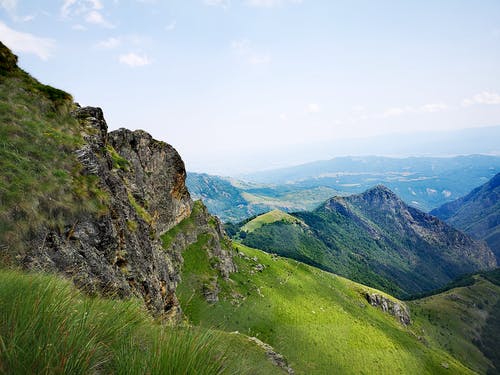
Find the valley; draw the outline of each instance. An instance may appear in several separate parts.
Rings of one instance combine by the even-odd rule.
[[[274,209],[279,209],[287,212],[312,210],[332,196],[357,194],[379,184],[386,186],[394,192],[409,205],[426,212],[465,195],[478,186],[485,183],[500,171],[500,157],[485,155],[469,155],[450,157],[420,157],[398,158],[369,156],[363,157],[343,157],[286,168],[266,171],[229,178],[196,173],[188,173],[187,184],[195,199],[202,199],[212,212],[217,215],[224,221],[238,222],[252,216]]]
[[[18,66],[16,55],[0,42],[0,352],[0,374],[308,374],[499,374],[500,366],[498,354],[500,285],[496,257],[479,234],[475,239],[404,201],[396,194],[409,189],[405,179],[425,182],[427,188],[450,200],[488,180],[498,171],[497,157],[471,156],[427,161],[408,159],[402,163],[425,163],[425,168],[402,173],[400,161],[375,158],[368,172],[359,166],[362,160],[348,160],[352,174],[335,172],[333,185],[306,182],[316,177],[294,172],[295,182],[288,184],[287,171],[282,180],[245,182],[199,174],[188,174],[181,156],[170,144],[156,139],[146,131],[121,128],[110,131],[101,108],[80,106],[64,91],[42,84]],[[495,195],[480,187],[482,201],[495,203],[475,209],[493,216],[498,214]],[[378,169],[376,161],[397,171],[372,180]],[[393,176],[401,185],[393,190],[375,183],[390,182]],[[470,212],[468,198],[451,206],[463,205]],[[423,200],[429,207],[439,201]]]

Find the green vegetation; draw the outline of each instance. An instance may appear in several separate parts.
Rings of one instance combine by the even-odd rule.
[[[98,189],[96,178],[80,175],[81,167],[73,152],[83,144],[81,125],[72,117],[70,112],[73,108],[72,96],[62,91],[40,83],[15,65],[17,58],[0,42],[0,52],[2,63],[0,67],[0,143],[0,243],[3,261],[8,262],[13,255],[23,252],[22,241],[30,237],[43,222],[46,226],[61,229],[62,224],[74,221],[77,216],[83,212],[103,212],[105,208],[106,195]]]
[[[132,206],[138,215],[146,222],[150,224],[154,223],[153,222],[153,218],[150,214],[142,205],[137,202],[132,193],[128,192],[128,198],[129,202]]]
[[[241,227],[241,229],[247,232],[252,232],[266,224],[274,223],[278,221],[288,223],[303,223],[299,219],[280,210],[275,209],[259,216],[251,220]]]
[[[191,215],[183,220],[177,225],[172,228],[161,236],[162,244],[165,249],[169,248],[172,242],[176,237],[179,232],[194,232],[196,227],[195,218],[200,214],[203,209],[203,203],[200,201],[195,201],[192,208]]]
[[[250,348],[248,357],[241,352],[243,360],[237,363],[228,359],[229,354],[233,357],[236,350],[246,349],[251,346],[244,341],[213,330],[166,326],[154,321],[137,300],[120,301],[87,297],[76,291],[70,283],[54,276],[5,271],[0,271],[0,374],[24,374],[28,373],[45,374],[84,374],[95,373],[118,374],[231,374],[251,372],[250,361],[254,361],[254,366],[264,361],[263,353]],[[228,348],[229,343],[239,349]]]
[[[236,223],[256,215],[275,209],[292,211],[312,209],[333,195],[338,194],[336,190],[326,187],[316,187],[310,188],[299,186],[282,185],[278,186],[259,184],[252,184],[217,176],[195,173],[188,173],[186,184],[193,198],[202,200],[212,214],[217,215],[222,221]]]
[[[482,275],[469,276],[472,283],[468,285],[454,288],[439,294],[409,302],[413,320],[416,331],[425,335],[425,339],[429,345],[438,345],[444,348],[456,358],[460,358],[472,369],[480,373],[496,374],[500,373],[500,355],[498,351],[500,332],[500,287],[498,282],[499,270]],[[496,285],[489,280],[497,281]]]
[[[238,225],[226,225],[233,238],[248,246],[291,258],[343,276],[356,281],[385,291],[400,298],[407,298],[413,295],[438,288],[448,283],[458,276],[491,266],[488,249],[468,239],[462,234],[420,211],[406,205],[394,194],[384,187],[376,187],[362,194],[345,197],[334,197],[313,211],[306,211],[289,214],[279,214],[274,211]]]
[[[118,169],[124,170],[125,171],[129,171],[130,165],[129,161],[124,158],[118,154],[118,153],[110,144],[106,145],[106,149],[110,156],[111,156],[113,163],[113,168]]]
[[[246,181],[252,181],[254,185],[260,184],[266,186],[271,186],[276,190],[282,187],[291,190],[312,189],[322,187],[342,192],[344,195],[360,193],[378,184],[382,184],[394,191],[408,204],[426,211],[434,208],[465,195],[500,171],[500,157],[487,155],[466,155],[453,157],[411,157],[405,158],[374,156],[353,156],[339,157],[329,160],[317,161],[301,165],[253,173],[244,176]],[[332,193],[327,198],[340,194]]]
[[[400,325],[395,318],[369,305],[362,294],[371,289],[345,279],[291,260],[281,258],[236,244],[238,272],[231,275],[229,281],[225,281],[210,265],[204,249],[205,242],[202,237],[199,242],[188,248],[184,254],[182,281],[178,288],[178,296],[185,314],[192,323],[205,327],[218,327],[229,332],[238,331],[242,335],[255,336],[271,345],[287,359],[298,374],[360,374],[414,373],[431,374],[467,374],[472,373],[456,359],[447,354],[438,344],[427,345],[419,340],[412,327],[406,328]],[[203,295],[203,288],[206,282],[216,278],[220,288],[219,303],[207,303]],[[262,271],[257,270],[259,263],[265,267]]]

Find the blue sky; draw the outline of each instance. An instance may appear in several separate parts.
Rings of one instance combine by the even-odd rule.
[[[310,152],[317,145],[348,143],[351,138],[387,136],[388,141],[382,154],[390,154],[391,134],[407,134],[410,140],[415,132],[445,131],[500,125],[500,2],[496,0],[373,1],[295,0],[76,0],[42,1],[0,0],[0,39],[19,55],[21,66],[43,82],[69,91],[80,104],[102,107],[111,130],[121,127],[145,130],[178,148],[189,170],[213,172],[225,174],[287,164],[295,150],[310,150],[294,156],[293,163],[335,155],[335,148],[324,154]]]

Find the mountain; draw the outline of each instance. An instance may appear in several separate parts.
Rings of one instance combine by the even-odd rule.
[[[484,243],[476,241],[436,218],[406,204],[387,188],[380,185],[361,194],[344,197],[333,197],[313,211],[292,213],[298,221],[278,220],[259,226],[251,226],[252,221],[262,220],[258,217],[242,226],[243,230],[250,227],[254,229],[238,234],[243,244],[299,260],[403,297],[440,287],[462,274],[495,267],[497,263],[492,252]]]
[[[461,291],[452,292],[458,296],[419,305],[420,300],[405,303],[385,293],[304,264],[230,242],[218,218],[211,216],[201,201],[193,201],[185,185],[186,172],[181,157],[173,147],[140,130],[120,129],[109,133],[102,110],[92,107],[79,107],[68,93],[42,84],[17,67],[17,58],[0,42],[0,374],[180,374],[266,374],[395,373],[470,374],[498,369],[495,354],[497,332],[495,314],[500,292],[479,274],[480,290],[473,286],[464,312]],[[307,227],[303,219],[275,211],[245,227],[255,232],[277,223]],[[469,316],[477,319],[470,324],[480,335],[466,333],[464,324],[452,325],[438,314],[441,310],[451,322],[469,322]],[[458,307],[451,309],[445,304],[449,299]],[[448,342],[433,332],[448,338]]]
[[[411,157],[401,158],[376,156],[338,157],[330,160],[318,161],[292,167],[263,171],[239,176],[243,180],[258,183],[280,185],[284,184],[290,188],[297,189],[311,189],[324,186],[345,194],[360,193],[374,185],[381,184],[388,187],[399,195],[406,203],[422,210],[427,211],[458,198],[464,195],[477,186],[486,182],[496,174],[500,172],[500,156],[476,155],[449,157]]]
[[[187,176],[186,184],[193,198],[202,200],[212,214],[217,215],[222,221],[236,223],[253,216],[275,209],[287,211],[292,211],[313,209],[329,197],[338,193],[335,189],[324,187],[304,188],[287,185],[255,184],[218,176],[190,172]]]
[[[312,210],[330,197],[336,195],[345,195],[360,193],[377,184],[382,184],[394,191],[408,204],[425,211],[430,210],[464,195],[477,186],[487,181],[500,171],[500,156],[469,155],[452,157],[424,157],[396,158],[369,156],[363,157],[343,157],[286,168],[261,172],[240,176],[242,180],[199,173],[188,173],[187,182],[188,189],[194,198],[203,200],[211,213],[218,216],[222,221],[236,223],[250,217],[274,209],[279,209],[287,212]]]
[[[467,195],[452,202],[447,203],[438,208],[431,211],[431,214],[436,216],[453,226],[467,233],[475,238],[485,240],[496,255],[498,261],[500,261],[500,172],[489,181],[483,185],[473,190]]]

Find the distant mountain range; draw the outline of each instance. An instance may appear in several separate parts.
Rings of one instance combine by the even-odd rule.
[[[428,211],[463,196],[478,186],[486,182],[500,171],[500,156],[469,155],[444,158],[415,157],[407,158],[396,158],[369,156],[363,157],[345,157],[311,163],[289,168],[261,172],[242,176],[242,180],[196,173],[188,173],[187,185],[194,199],[202,199],[212,213],[218,216],[224,221],[238,222],[248,217],[276,208],[288,212],[303,210],[312,210],[332,196],[359,193],[380,183],[390,188],[408,204],[424,211]]]
[[[494,254],[484,243],[478,242],[435,217],[407,205],[386,187],[378,186],[361,194],[344,197],[333,197],[314,210],[280,215],[275,212],[267,213],[239,226],[239,234],[236,228],[229,226],[227,230],[240,238],[243,244],[302,261],[402,297],[440,287],[462,274],[493,268],[497,265]]]
[[[465,196],[454,201],[445,204],[438,208],[431,211],[431,214],[436,216],[447,222],[451,225],[467,233],[475,238],[485,240],[493,251],[500,262],[500,172],[489,181],[483,185],[475,189]]]
[[[312,206],[314,201],[324,201],[315,210],[293,215],[276,210],[227,228],[236,237],[248,242],[254,236],[266,248],[281,245],[282,254],[316,264],[321,269],[230,241],[217,218],[210,215],[201,201],[193,202],[184,182],[186,174],[183,160],[171,146],[140,130],[121,129],[108,133],[102,109],[77,105],[69,94],[39,82],[17,66],[17,57],[0,41],[0,281],[0,374],[218,374],[464,374],[498,374],[500,369],[500,276],[498,270],[466,276],[441,293],[405,302],[378,290],[323,270],[329,269],[403,295],[445,283],[459,273],[495,266],[491,250],[433,217],[406,205],[389,190],[379,186],[357,196],[328,198],[337,194],[330,188],[287,185],[271,186],[248,184],[202,175],[190,176],[192,185],[200,188],[197,193],[224,213],[250,215],[249,208],[287,202],[288,209]]]

